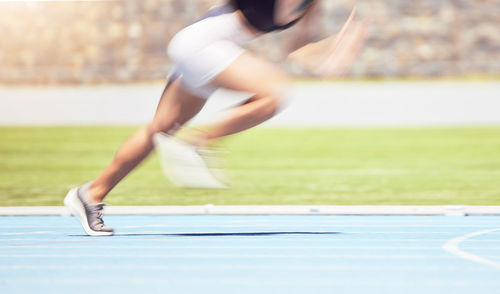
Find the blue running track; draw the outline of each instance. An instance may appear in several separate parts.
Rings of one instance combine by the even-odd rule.
[[[210,294],[231,293],[273,293],[424,293],[455,294],[500,293],[500,217],[375,216],[106,216],[105,221],[117,230],[117,235],[110,237],[87,237],[75,219],[68,217],[0,217],[0,293],[206,293]]]

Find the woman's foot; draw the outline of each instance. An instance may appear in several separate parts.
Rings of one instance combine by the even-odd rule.
[[[216,169],[214,162],[216,162],[215,153],[208,148],[195,146],[163,133],[159,133],[154,135],[154,141],[159,154],[162,168],[164,172],[174,185],[186,188],[204,188],[223,189],[228,187],[223,183],[220,169]]]
[[[105,203],[100,203],[94,204],[87,200],[86,197],[82,191],[82,187],[78,188],[74,188],[70,190],[64,200],[64,204],[69,210],[81,223],[86,233],[91,236],[110,236],[114,234],[113,228],[105,225],[102,219],[103,214],[102,213]]]

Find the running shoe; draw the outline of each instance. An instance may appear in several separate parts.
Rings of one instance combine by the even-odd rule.
[[[79,220],[83,227],[86,233],[91,236],[110,236],[114,234],[114,230],[110,227],[105,225],[102,219],[103,213],[102,214],[105,203],[91,204],[84,200],[79,188],[72,188],[68,193],[64,200],[64,203],[71,213],[73,215]]]
[[[212,151],[194,146],[168,135],[161,133],[154,135],[154,140],[160,159],[162,168],[165,174],[175,186],[187,188],[203,188],[222,189],[227,188],[223,181],[222,171],[214,166],[215,158]]]

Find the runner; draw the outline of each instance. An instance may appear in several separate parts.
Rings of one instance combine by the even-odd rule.
[[[87,234],[94,236],[112,235],[114,230],[102,221],[103,199],[118,183],[149,155],[155,147],[154,141],[170,150],[181,150],[172,157],[182,157],[187,160],[178,160],[177,165],[191,164],[190,173],[176,173],[178,182],[182,185],[186,177],[193,179],[201,179],[192,172],[206,174],[210,172],[200,151],[210,146],[219,138],[240,132],[258,125],[274,116],[287,98],[292,87],[289,76],[276,66],[245,50],[242,46],[263,34],[286,29],[298,23],[309,24],[313,22],[300,19],[315,16],[309,11],[319,8],[315,0],[235,0],[210,11],[200,20],[177,33],[168,47],[168,56],[177,65],[164,91],[152,122],[138,131],[121,146],[112,161],[94,181],[69,191],[64,202],[73,215],[79,219]],[[319,77],[341,76],[349,69],[360,49],[366,34],[366,23],[353,21],[354,9],[340,33],[317,42],[308,44],[291,53],[289,60]],[[254,94],[244,103],[228,111],[223,119],[200,132],[187,136],[182,142],[171,137],[203,108],[207,100],[219,87]],[[224,186],[213,177],[206,186]]]

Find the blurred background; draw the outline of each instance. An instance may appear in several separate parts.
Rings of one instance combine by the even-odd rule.
[[[165,53],[166,46],[173,35],[183,27],[203,15],[208,8],[224,1],[202,0],[154,0],[64,1],[0,1],[0,84],[47,84],[122,83],[163,79],[167,74],[171,65]],[[424,0],[416,1],[394,0],[367,0],[363,1],[341,0],[323,1],[321,13],[317,14],[319,25],[311,34],[312,39],[336,32],[346,19],[353,6],[357,5],[360,16],[371,20],[370,36],[366,48],[350,75],[357,78],[447,77],[497,77],[500,73],[500,0]],[[274,61],[279,61],[289,52],[293,30],[263,38],[252,44],[252,49]]]
[[[297,74],[289,104],[278,116],[261,126],[221,141],[219,164],[229,182],[229,190],[181,189],[171,184],[164,176],[155,152],[115,188],[104,201],[114,206],[169,206],[169,213],[213,213],[221,205],[314,205],[314,208],[289,208],[291,212],[304,211],[314,216],[234,216],[228,215],[106,216],[105,222],[118,230],[117,238],[87,238],[74,219],[55,217],[0,217],[0,293],[56,293],[96,291],[162,293],[243,293],[347,293],[500,293],[498,271],[500,254],[498,217],[376,216],[323,216],[321,205],[361,205],[339,209],[350,214],[368,210],[377,214],[421,214],[425,211],[402,205],[434,205],[424,213],[443,211],[448,215],[466,215],[462,205],[478,205],[476,212],[497,213],[500,206],[500,0],[323,0],[308,40],[295,40],[296,28],[263,37],[250,44],[250,50],[286,68],[283,61],[289,51],[304,41],[313,41],[338,31],[356,5],[359,17],[370,20],[369,36],[363,51],[346,78],[335,80],[316,80],[291,67],[286,69]],[[172,66],[165,49],[175,33],[207,12],[210,7],[225,2],[214,0],[0,0],[0,213],[25,212],[38,214],[67,213],[61,206],[68,190],[95,179],[111,160],[122,143],[151,119]],[[249,94],[218,91],[189,127],[217,118],[220,111],[241,102]],[[238,214],[255,210],[229,206],[224,211]],[[133,207],[126,213],[141,213],[154,210]]]
[[[498,177],[500,169],[500,1],[496,0],[325,0],[316,16],[318,23],[310,33],[310,41],[338,32],[354,5],[358,7],[358,17],[369,19],[371,24],[365,48],[345,79],[326,81],[298,78],[294,100],[284,112],[265,125],[278,128],[258,128],[229,140],[226,147],[230,152],[227,163],[234,186],[228,191],[180,190],[173,187],[162,177],[157,161],[150,160],[115,189],[109,199],[112,204],[147,205],[228,204],[500,204]],[[109,161],[120,145],[138,127],[151,119],[172,65],[166,54],[166,46],[175,33],[204,14],[210,7],[225,2],[202,0],[158,0],[0,1],[0,205],[59,205],[68,189],[96,177]],[[293,37],[296,32],[292,29],[283,33],[267,35],[250,44],[250,50],[280,65],[289,51],[297,45]],[[199,121],[212,118],[217,112],[245,98],[241,94],[218,92],[198,117]],[[300,75],[296,68],[287,69]]]

